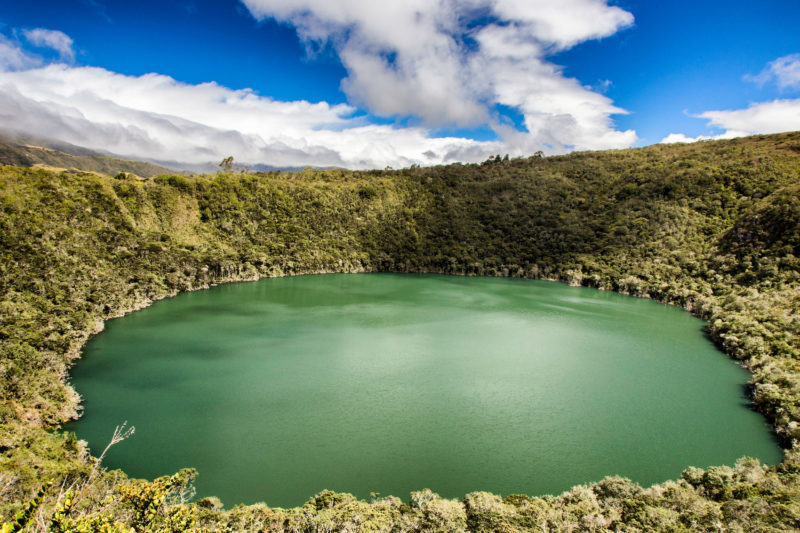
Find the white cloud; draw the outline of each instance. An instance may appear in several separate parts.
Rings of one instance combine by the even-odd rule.
[[[777,133],[800,130],[800,99],[784,99],[761,103],[755,103],[744,109],[709,111],[699,114],[696,118],[703,118],[709,122],[709,126],[724,130],[721,134],[709,136],[688,137],[683,134],[673,133],[663,139],[661,143],[680,142],[694,142],[698,140],[725,139],[750,135]]]
[[[496,14],[504,20],[525,27],[526,33],[534,35],[536,39],[562,49],[571,47],[586,40],[600,38],[614,34],[621,28],[631,25],[634,19],[631,14],[617,7],[609,6],[605,0],[561,0],[557,2],[550,0],[496,0],[493,7]]]
[[[738,110],[708,111],[699,115],[700,118],[704,118],[710,121],[710,125],[723,129],[748,134],[764,134],[800,130],[800,99],[786,99],[762,103],[752,104],[747,108]]]
[[[610,116],[625,112],[613,105],[611,100],[564,76],[559,68],[544,60],[548,53],[568,48],[584,41],[608,36],[634,22],[631,14],[602,0],[563,0],[557,4],[549,0],[362,0],[242,0],[257,19],[271,18],[296,26],[299,36],[307,42],[332,43],[348,73],[341,86],[352,101],[381,116],[420,116],[428,125],[468,126],[488,123],[514,140],[509,151],[543,149],[549,153],[577,149],[628,147],[636,141],[635,131],[616,131]],[[498,125],[493,109],[497,103],[520,110],[529,133],[525,137]]]
[[[16,70],[21,70],[34,67],[41,64],[40,58],[24,52],[17,44],[0,34],[0,72]]]
[[[39,47],[49,48],[58,52],[62,60],[73,61],[74,59],[73,40],[69,36],[62,32],[57,30],[50,30],[42,28],[37,28],[24,31],[25,38],[33,45]]]
[[[774,80],[781,90],[792,89],[800,89],[800,54],[792,54],[781,57],[771,62],[757,75],[745,75],[745,80],[750,81],[762,86]]]
[[[563,151],[568,147],[579,149],[601,149],[627,147],[636,142],[636,134],[632,131],[619,132],[614,129],[609,115],[626,112],[612,105],[611,100],[580,85],[576,80],[562,76],[559,69],[553,65],[540,60],[531,60],[531,54],[537,53],[535,43],[526,42],[515,29],[507,27],[488,26],[475,35],[485,53],[472,58],[473,69],[486,75],[491,81],[494,100],[498,103],[519,109],[523,113],[525,126],[529,134],[527,138],[528,149],[534,151],[543,147],[548,148],[552,151]]]
[[[659,142],[663,144],[680,143],[691,143],[700,141],[728,139],[749,135],[745,132],[727,131],[718,135],[709,135],[711,136],[700,135],[696,137],[690,137],[682,133],[672,133]]]
[[[230,154],[243,163],[288,166],[316,165],[367,168],[485,159],[489,154],[500,151],[501,145],[460,138],[432,138],[426,129],[370,125],[352,115],[355,110],[351,106],[300,101],[282,102],[263,97],[249,90],[232,90],[213,83],[188,86],[164,75],[125,76],[99,68],[50,65],[39,68],[0,74],[0,127],[72,143],[136,158],[197,164],[218,161]]]

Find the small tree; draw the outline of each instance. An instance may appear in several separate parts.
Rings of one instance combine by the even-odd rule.
[[[234,159],[233,156],[228,156],[221,161],[218,166],[220,167],[227,172],[230,172],[233,166]]]

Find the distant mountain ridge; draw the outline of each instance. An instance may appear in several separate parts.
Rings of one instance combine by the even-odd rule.
[[[61,169],[94,172],[112,176],[122,172],[130,173],[142,177],[151,177],[162,174],[181,174],[188,173],[205,174],[220,171],[219,162],[196,163],[192,164],[175,161],[144,161],[128,159],[119,155],[99,152],[88,148],[64,142],[43,139],[20,133],[16,133],[0,130],[0,165],[31,167],[37,166],[53,170]],[[296,172],[304,170],[304,166],[277,166],[261,163],[244,163],[234,162],[232,169],[237,171],[254,172],[270,172],[277,171]],[[331,169],[335,167],[312,167],[318,169]]]
[[[92,172],[112,176],[122,172],[133,174],[142,177],[151,177],[161,174],[175,174],[175,170],[147,162],[129,160],[118,158],[66,143],[56,142],[0,131],[0,164],[7,165]]]

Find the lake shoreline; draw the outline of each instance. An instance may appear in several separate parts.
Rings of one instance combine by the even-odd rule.
[[[684,465],[732,464],[742,454],[761,458],[767,465],[780,462],[779,449],[760,416],[742,409],[741,385],[748,379],[701,332],[702,322],[681,311],[622,296],[538,280],[414,273],[341,274],[266,278],[257,283],[232,283],[224,290],[194,292],[120,323],[90,345],[89,360],[76,367],[71,383],[86,399],[90,416],[68,428],[95,448],[120,413],[143,434],[106,457],[107,465],[147,479],[176,470],[187,463],[199,469],[198,490],[244,503],[262,498],[283,507],[297,505],[321,487],[337,487],[364,498],[373,491],[403,495],[422,485],[452,497],[479,486],[501,493],[552,494],[603,475],[620,472],[646,486],[680,474]],[[666,427],[674,427],[691,446],[654,447],[652,453],[640,454],[670,435],[656,436]],[[454,460],[471,469],[450,468],[448,476],[435,475],[436,465]],[[193,417],[195,402],[210,417],[205,423],[182,425]],[[201,436],[216,426],[223,426],[227,444]],[[261,479],[287,479],[279,492],[261,484]],[[682,397],[683,401],[664,411],[661,397]],[[220,473],[207,456],[225,457],[226,469]],[[474,448],[504,450],[500,454],[472,456]],[[208,452],[181,442],[207,442]],[[594,457],[595,450],[607,450],[586,465],[578,457]],[[602,419],[604,423],[584,435],[576,429],[593,427]],[[399,482],[420,467],[415,481]],[[612,451],[630,445],[623,459]],[[154,456],[146,453],[157,446],[162,451]],[[230,487],[231,471],[238,482]]]

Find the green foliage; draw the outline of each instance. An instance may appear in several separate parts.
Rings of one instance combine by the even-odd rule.
[[[217,165],[226,172],[230,172],[232,169],[234,159],[233,156],[229,156],[225,158]]]
[[[5,523],[0,528],[0,533],[14,533],[23,530],[32,520],[35,512],[37,511],[41,504],[46,490],[50,483],[44,485],[39,489],[34,497],[26,504],[24,508],[15,515],[13,521]]]
[[[196,530],[331,531],[780,531],[800,528],[800,378],[800,182],[800,133],[725,141],[523,159],[493,157],[482,164],[354,172],[339,170],[194,176],[163,174],[148,180],[0,166],[0,514],[7,520],[28,511],[29,496],[50,479],[65,490],[45,492],[36,505],[52,531],[173,531]],[[364,503],[351,495],[324,491],[298,509],[272,509],[263,504],[225,509],[213,498],[185,504],[190,472],[149,482],[128,480],[118,471],[93,475],[94,461],[72,434],[47,430],[79,415],[79,398],[65,380],[87,338],[101,328],[102,320],[141,308],[158,299],[219,283],[307,273],[364,271],[428,272],[551,279],[649,298],[685,308],[708,322],[711,339],[753,373],[753,405],[769,419],[787,451],[783,464],[769,468],[745,458],[732,467],[687,468],[681,480],[644,488],[617,476],[553,497],[497,496],[477,491],[460,501],[445,499],[428,490],[413,493],[408,505],[393,496]]]
[[[196,520],[191,512],[186,512],[183,507],[173,508],[168,513],[164,511],[163,507],[171,493],[179,491],[194,480],[197,474],[195,470],[185,469],[173,476],[159,478],[152,482],[130,482],[116,487],[120,503],[132,509],[133,513],[131,524],[135,529],[144,531],[152,530],[160,523],[166,526],[158,529],[166,533],[173,531],[184,531],[194,527]]]

